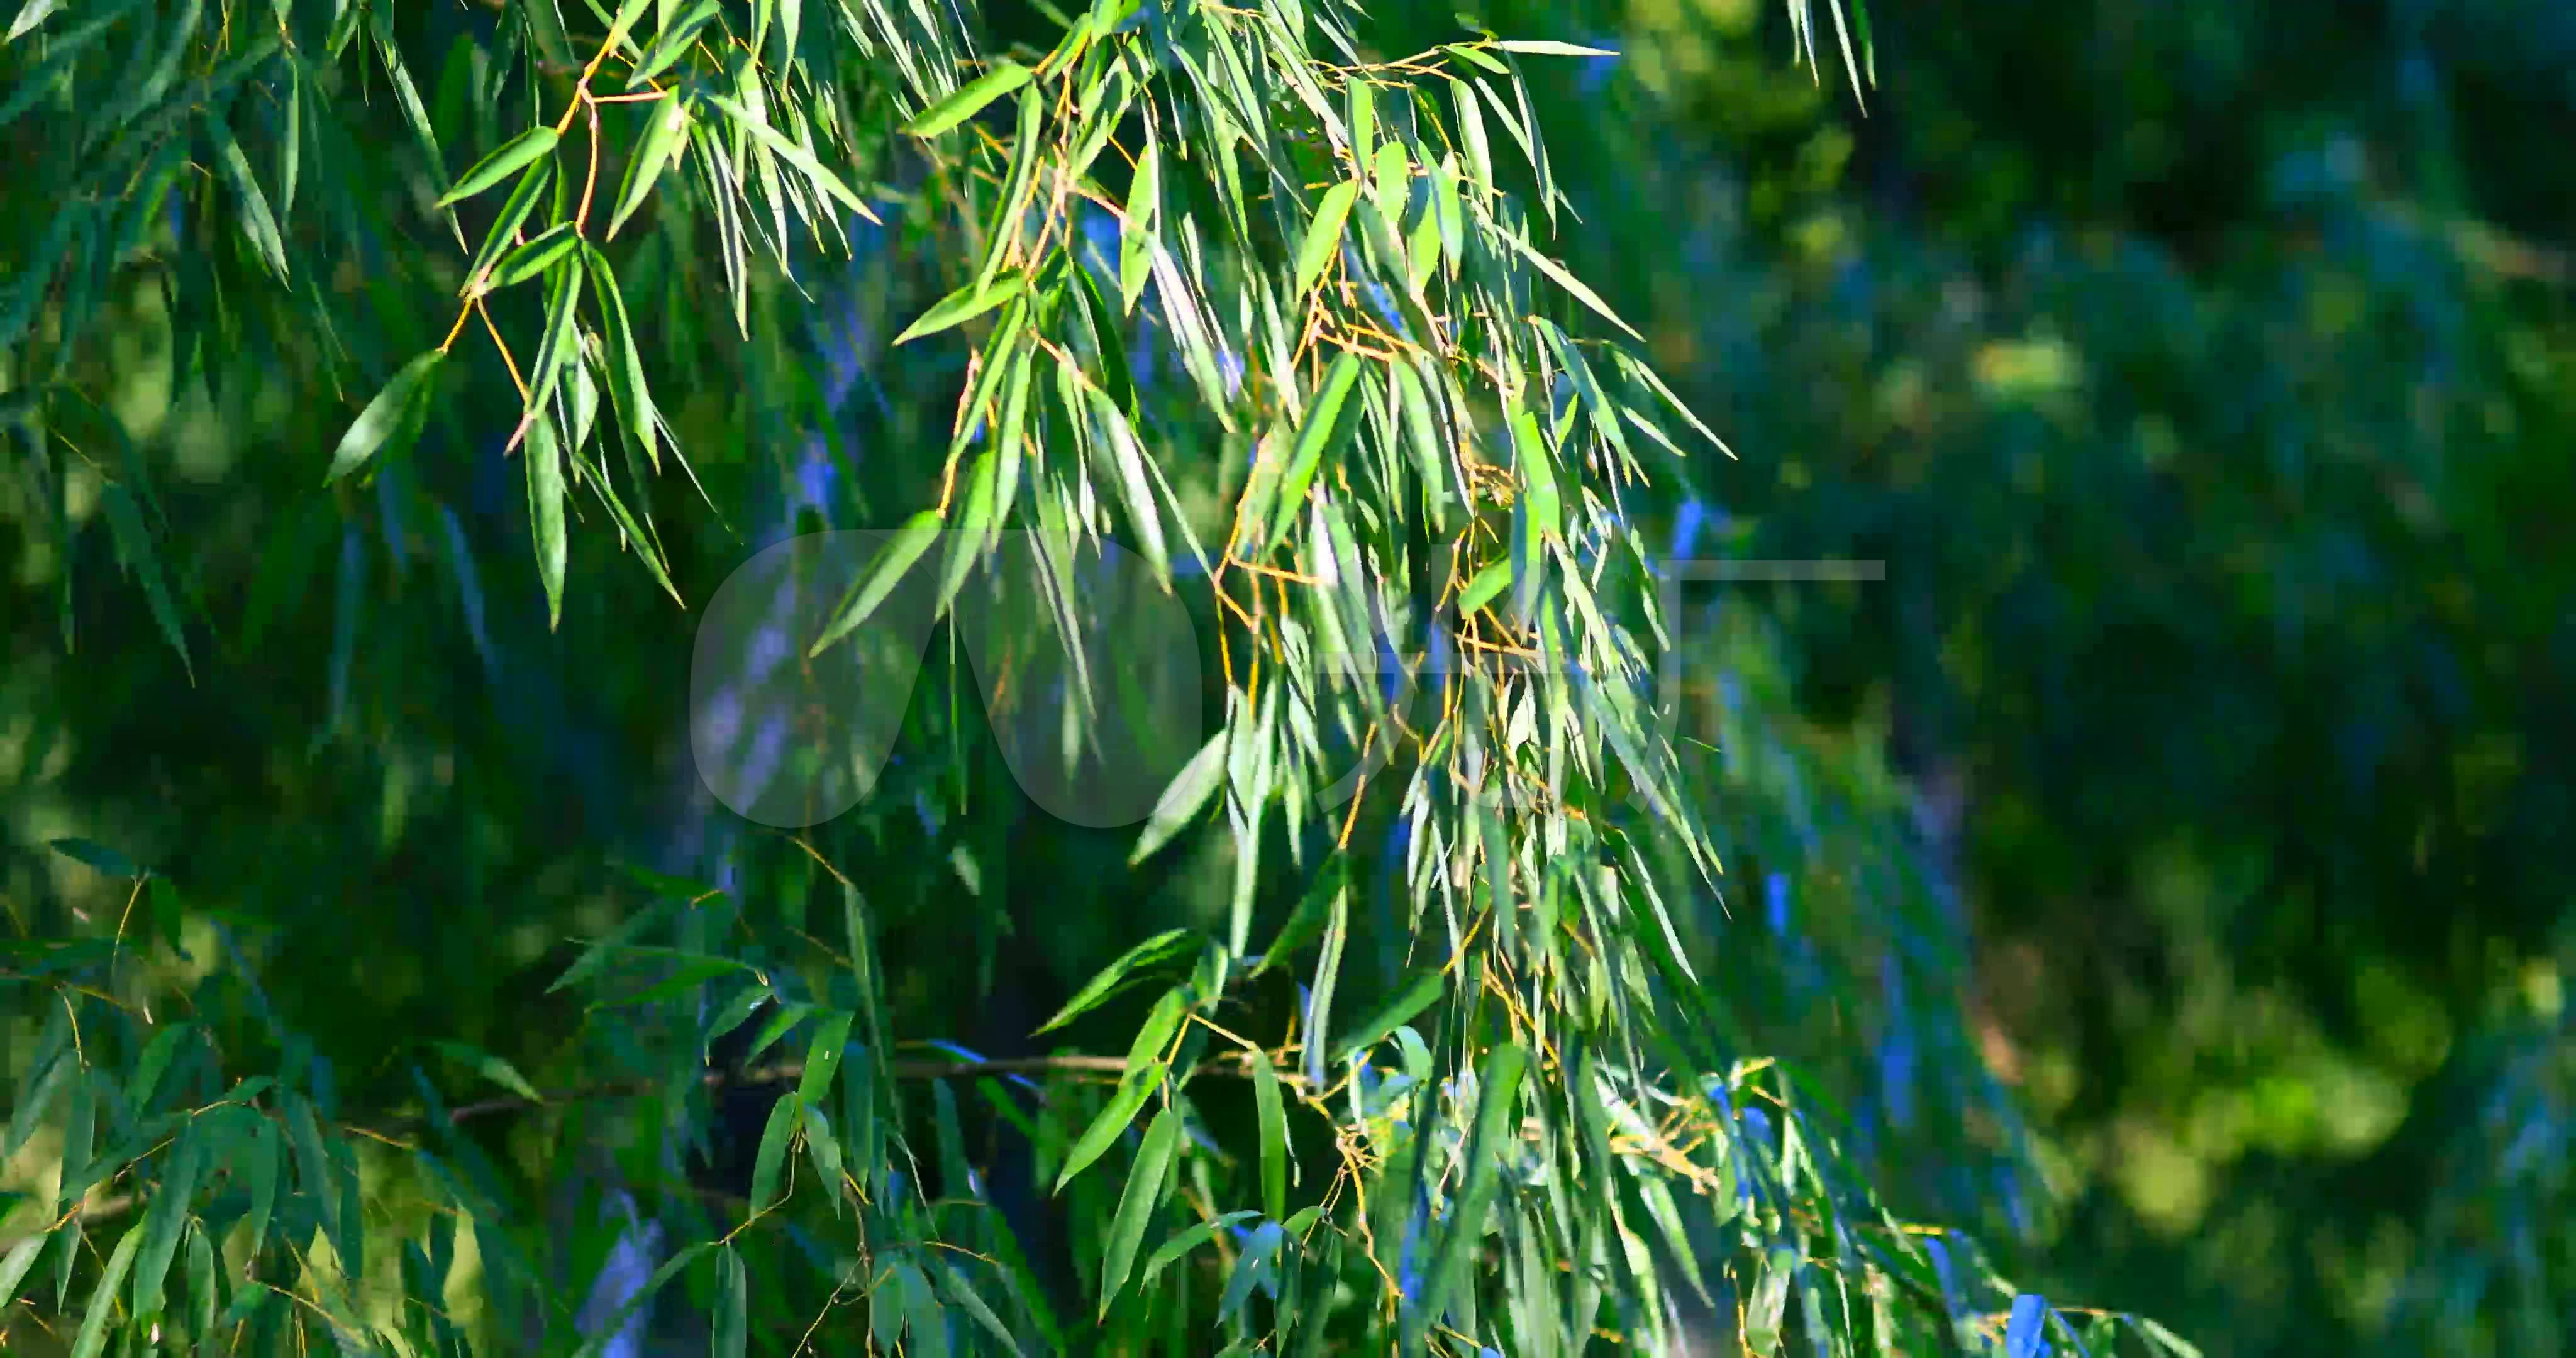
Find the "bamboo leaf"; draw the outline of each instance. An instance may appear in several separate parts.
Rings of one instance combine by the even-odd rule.
[[[1191,1250],[1212,1240],[1220,1233],[1248,1220],[1260,1217],[1261,1212],[1245,1209],[1227,1213],[1176,1232],[1148,1260],[1138,1278],[1140,1287],[1150,1286],[1154,1278],[1166,1268]]]
[[[1120,248],[1119,280],[1123,312],[1132,313],[1150,276],[1154,255],[1159,207],[1159,145],[1150,140],[1138,159],[1124,211]]]
[[[934,509],[916,513],[877,557],[850,604],[830,623],[806,652],[809,657],[816,656],[866,621],[890,594],[943,530],[943,521]]]
[[[471,298],[489,290],[485,281],[504,255],[515,250],[517,234],[534,210],[540,193],[550,184],[554,169],[552,160],[539,160],[526,168],[485,237],[468,272],[463,294]]]
[[[1286,1208],[1286,1171],[1289,1147],[1283,1102],[1278,1077],[1266,1053],[1256,1049],[1251,1053],[1260,1141],[1260,1167],[1264,1211],[1273,1221],[1284,1217]]]
[[[1459,1289],[1470,1253],[1484,1235],[1484,1223],[1500,1185],[1502,1160],[1507,1144],[1517,1140],[1519,1086],[1528,1066],[1527,1052],[1515,1044],[1501,1044],[1487,1054],[1477,1082],[1477,1111],[1465,1165],[1465,1180],[1431,1266],[1420,1305],[1408,1315],[1408,1329],[1414,1332],[1445,1314],[1450,1296]]]
[[[336,449],[324,485],[334,484],[360,468],[382,452],[391,438],[406,427],[413,402],[433,378],[445,354],[435,348],[414,357],[393,375],[347,430]]]
[[[1054,1186],[1057,1192],[1101,1156],[1130,1123],[1145,1102],[1167,1077],[1168,1065],[1164,1050],[1178,1028],[1186,1010],[1185,992],[1177,988],[1167,992],[1150,1013],[1130,1048],[1122,1080],[1108,1103],[1069,1152]]]
[[[903,126],[903,131],[916,137],[933,138],[952,129],[974,116],[989,104],[1029,83],[1033,72],[1016,62],[1005,59],[981,76],[929,107]]]
[[[777,1201],[790,1147],[800,1122],[802,1100],[783,1096],[774,1103],[756,1154],[750,1208],[756,1214],[766,1210]]]
[[[584,267],[592,276],[601,307],[609,354],[606,365],[611,397],[630,437],[659,472],[656,413],[643,369],[640,351],[619,284],[604,255],[584,245]]]
[[[681,59],[696,42],[698,33],[721,12],[720,0],[701,0],[698,4],[676,23],[662,26],[651,49],[628,77],[625,88],[631,91],[643,88]]]
[[[1279,541],[1304,508],[1305,495],[1321,468],[1325,454],[1336,446],[1343,424],[1343,410],[1360,374],[1361,359],[1347,352],[1337,357],[1320,386],[1319,393],[1299,433],[1272,514],[1272,523],[1263,550]]]
[[[1012,301],[1022,292],[1026,280],[1017,270],[998,275],[987,284],[961,287],[940,300],[897,336],[894,343],[900,345],[915,339],[947,330]]]
[[[739,1251],[730,1244],[719,1249],[717,1264],[717,1297],[712,1318],[711,1351],[713,1358],[743,1358],[747,1351],[748,1287],[747,1272]]]
[[[1138,864],[1165,845],[1200,813],[1224,778],[1227,733],[1221,730],[1200,748],[1167,786],[1148,818],[1147,823],[1128,859],[1131,866]]]
[[[611,240],[642,203],[678,149],[686,143],[690,122],[689,110],[683,100],[674,94],[651,105],[647,126],[628,165],[627,174],[605,236]]]
[[[539,126],[525,131],[491,153],[467,172],[435,205],[444,209],[480,194],[537,160],[552,155],[560,138],[551,126]]]
[[[135,877],[142,875],[142,869],[124,855],[115,850],[86,839],[74,837],[63,837],[50,840],[49,845],[54,851],[110,876]]]
[[[1197,951],[1198,935],[1189,929],[1170,929],[1136,944],[1095,974],[1061,1009],[1034,1032],[1039,1035],[1054,1030],[1096,1007],[1145,973]]]
[[[519,1096],[533,1102],[543,1102],[542,1097],[534,1086],[508,1061],[496,1055],[462,1043],[439,1041],[432,1045],[451,1059]]]
[[[246,157],[229,128],[220,119],[209,117],[205,122],[220,166],[240,202],[244,231],[268,268],[282,281],[290,275],[289,264],[278,223]]]
[[[1321,279],[1330,262],[1339,251],[1345,224],[1359,185],[1355,178],[1336,183],[1324,194],[1302,240],[1296,260],[1292,298],[1300,304]]]
[[[731,118],[770,151],[801,172],[817,190],[869,222],[881,224],[881,219],[839,176],[824,166],[810,150],[785,136],[741,106],[721,96],[709,95],[706,101]]]
[[[539,276],[561,261],[582,243],[571,222],[560,222],[508,252],[493,268],[481,291],[497,291]]]
[[[108,1337],[107,1324],[117,1310],[116,1300],[146,1235],[142,1230],[127,1231],[111,1255],[87,1306],[84,1318],[71,1352],[74,1358],[99,1358]]]
[[[562,458],[551,415],[541,411],[528,429],[523,455],[535,554],[547,600],[550,630],[559,626],[568,552],[564,511],[565,487]]]
[[[1518,254],[1552,282],[1633,339],[1643,343],[1645,338],[1622,319],[1591,289],[1556,262],[1548,258],[1514,233],[1500,230],[1496,233]]]
[[[1125,1282],[1150,1217],[1165,1197],[1181,1128],[1179,1114],[1167,1106],[1149,1125],[1136,1163],[1122,1191],[1110,1229],[1099,1289],[1099,1312],[1103,1321]]]

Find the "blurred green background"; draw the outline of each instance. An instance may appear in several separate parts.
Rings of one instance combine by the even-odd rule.
[[[2576,1331],[2575,1051],[2565,1002],[2576,835],[2576,724],[2559,715],[2576,674],[2576,316],[2576,8],[2557,0],[2379,0],[2264,6],[2201,0],[1873,4],[1874,82],[1859,109],[1828,47],[1819,73],[1791,66],[1789,24],[1769,0],[1585,0],[1572,6],[1378,7],[1387,52],[1455,36],[1457,22],[1621,49],[1621,58],[1528,62],[1560,177],[1580,213],[1559,251],[1650,338],[1659,364],[1741,459],[1704,459],[1662,502],[1674,554],[1884,560],[1884,583],[1726,586],[1691,610],[1686,691],[1734,886],[1694,940],[1744,1031],[1819,1068],[1850,1105],[1893,1203],[1978,1225],[2006,1270],[2056,1299],[2153,1314],[2215,1354],[2561,1354]],[[45,845],[78,834],[162,867],[190,891],[187,949],[211,967],[219,921],[257,936],[262,975],[330,1028],[357,1097],[390,1036],[438,1030],[545,1072],[586,1060],[541,992],[566,935],[601,931],[626,907],[606,860],[708,870],[683,731],[689,621],[626,560],[578,550],[561,630],[547,632],[515,491],[493,446],[516,403],[489,373],[371,488],[312,489],[371,372],[434,341],[443,286],[356,232],[332,288],[383,293],[384,334],[337,336],[357,375],[280,352],[276,383],[211,392],[174,381],[170,331],[146,288],[130,297],[114,419],[148,463],[190,664],[180,664],[98,518],[115,460],[12,455],[1,530],[0,889],[14,932],[119,908],[117,887]],[[958,356],[881,353],[882,335],[942,292],[937,241],[886,239],[807,303],[773,287],[747,346],[724,333],[667,361],[703,383],[672,415],[721,514],[665,487],[656,518],[693,605],[806,501],[828,522],[883,527],[925,491],[903,475],[799,480],[947,422]],[[1049,904],[1004,952],[999,990],[1043,996],[1224,884],[1222,863],[1186,863],[1139,887],[1116,837],[1055,832],[1011,884]],[[922,1034],[988,1032],[950,983],[996,987],[993,960],[901,951]],[[939,918],[963,871],[875,827],[882,868]],[[734,856],[740,881],[801,909],[803,856],[753,837]],[[646,281],[713,266],[668,252],[629,273]],[[76,536],[68,564],[47,522],[58,494]]]

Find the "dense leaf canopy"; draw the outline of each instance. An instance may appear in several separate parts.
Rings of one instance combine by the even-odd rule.
[[[965,6],[916,0],[18,1],[0,52],[0,426],[14,473],[0,730],[9,1083],[0,1330],[27,1352],[721,1352],[2164,1353],[2223,1352],[2552,1353],[2566,1331],[2564,946],[2566,573],[2544,545],[2567,475],[2526,451],[2571,427],[2564,263],[2521,236],[2562,206],[2476,129],[2515,124],[2516,69],[2576,39],[2551,5],[2499,2],[2439,23],[2311,27],[2199,5],[2087,73],[2082,20],[1965,22],[1807,0],[1422,11],[1333,0]],[[2445,73],[2399,116],[2350,105],[2303,44]],[[2300,1179],[2262,1167],[2367,1150],[2377,1158]],[[2051,117],[2120,87],[2121,117]]]

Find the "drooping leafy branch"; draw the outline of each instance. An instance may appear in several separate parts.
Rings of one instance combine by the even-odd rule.
[[[1651,695],[1669,639],[1626,500],[1709,431],[1619,335],[1639,339],[1544,243],[1571,223],[1518,63],[1592,49],[1491,37],[1373,60],[1349,3],[1101,0],[1046,51],[989,52],[951,6],[799,3],[513,3],[461,34],[429,101],[406,65],[419,42],[390,7],[342,2],[64,12],[37,0],[14,25],[29,64],[0,120],[31,116],[84,151],[0,315],[11,414],[44,465],[119,431],[92,391],[102,299],[122,269],[155,274],[184,368],[214,386],[243,352],[302,345],[359,410],[318,478],[345,491],[403,457],[438,419],[463,346],[489,346],[517,399],[511,428],[549,620],[560,622],[585,492],[661,589],[682,598],[647,493],[667,456],[694,482],[664,339],[672,299],[719,291],[738,335],[861,218],[955,243],[945,294],[897,340],[972,340],[953,421],[919,467],[923,501],[804,650],[841,646],[910,572],[934,569],[943,613],[1003,607],[983,566],[1024,546],[1066,651],[1084,647],[1083,577],[1118,541],[1166,591],[1203,591],[1219,637],[1223,722],[1179,764],[1133,856],[1199,837],[1221,803],[1234,859],[1224,928],[1141,943],[1057,1016],[1068,1023],[1130,987],[1152,1002],[1106,1089],[1044,1064],[1035,1107],[979,1089],[1029,1128],[1050,1186],[1074,1204],[1086,1316],[1059,1316],[993,1215],[975,1209],[949,1080],[1002,1073],[974,1061],[931,1079],[940,1197],[910,1150],[922,1065],[898,1059],[867,893],[839,871],[842,937],[792,961],[728,954],[740,907],[707,887],[671,882],[555,984],[672,1033],[648,1089],[675,1120],[705,1099],[702,1045],[761,1019],[752,1051],[803,1043],[756,1151],[748,1203],[728,1202],[628,1300],[690,1277],[725,1352],[821,1291],[807,1334],[859,1299],[879,1346],[1059,1351],[1087,1319],[1120,1344],[1220,1327],[1231,1349],[1576,1352],[1599,1336],[1663,1352],[1693,1328],[1733,1328],[1752,1349],[2029,1352],[2077,1333],[2069,1315],[2001,1285],[1964,1240],[1898,1220],[1849,1168],[1831,1099],[1778,1064],[1733,1050],[1674,921],[1675,901],[1717,888],[1719,857]],[[59,1115],[63,1153],[43,1224],[0,1255],[10,1295],[52,1246],[57,1310],[93,1268],[78,1348],[164,1324],[196,1341],[275,1353],[315,1315],[356,1346],[505,1352],[574,1318],[511,1191],[419,1062],[418,1140],[336,1105],[329,1072],[244,973],[201,997],[260,1017],[277,1069],[117,997],[114,943],[20,946],[10,977],[58,1002],[15,1105],[10,1154]],[[1403,982],[1366,1013],[1336,1008],[1372,874],[1397,881]],[[165,634],[186,656],[185,614],[154,553],[171,532],[136,469],[110,493],[110,521]],[[563,1135],[590,1101],[549,1100],[500,1058],[449,1045],[440,1059],[503,1086]],[[1087,696],[1067,704],[1062,760],[1117,758]],[[379,80],[414,144],[398,158],[359,152]],[[113,1189],[143,1204],[102,1261],[85,1195]],[[1301,901],[1256,953],[1256,888],[1301,881]],[[1249,1135],[1220,1140],[1215,1085],[1250,1084]],[[1866,19],[1828,8],[1855,89],[1867,59]],[[164,912],[166,882],[96,858]],[[174,1267],[189,1279],[185,1317],[163,1295]],[[1791,0],[1806,57],[1819,30]]]

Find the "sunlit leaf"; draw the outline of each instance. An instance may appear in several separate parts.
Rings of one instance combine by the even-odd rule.
[[[538,126],[526,130],[490,153],[460,177],[454,186],[438,200],[438,207],[448,207],[486,191],[538,159],[550,156],[560,140],[552,127]]]
[[[1033,76],[1029,69],[1006,59],[945,98],[930,106],[904,125],[903,130],[910,135],[925,138],[935,137],[965,122],[991,103],[1027,84]]]

